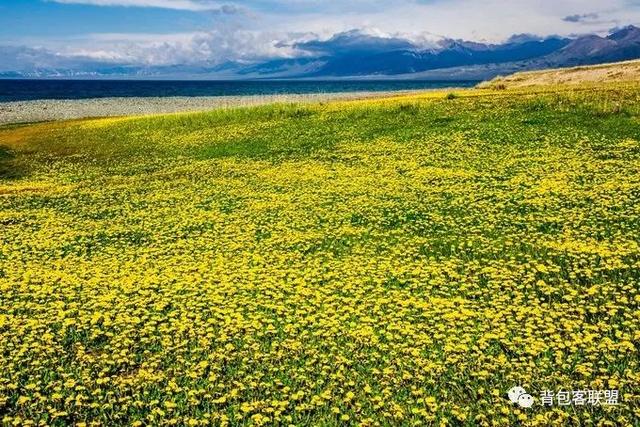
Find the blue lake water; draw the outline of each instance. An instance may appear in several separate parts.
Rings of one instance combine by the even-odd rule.
[[[251,95],[298,94],[379,91],[393,91],[431,89],[451,87],[469,87],[479,83],[475,81],[391,81],[387,80],[369,81],[175,81],[76,80],[9,80],[0,80],[0,102],[51,99],[83,99],[113,97],[159,97],[182,96],[228,96]]]

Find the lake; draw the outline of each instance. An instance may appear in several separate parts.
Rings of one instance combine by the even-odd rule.
[[[384,80],[350,81],[197,81],[182,81],[114,80],[0,80],[0,102],[52,99],[82,99],[116,97],[161,97],[184,96],[191,97],[218,96],[300,94],[352,92],[402,91],[409,90],[434,89],[450,87],[472,87],[479,81],[448,81]]]

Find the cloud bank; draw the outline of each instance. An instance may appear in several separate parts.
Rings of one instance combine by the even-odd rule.
[[[224,10],[234,10],[238,8],[234,6],[222,5],[218,2],[206,0],[50,0],[51,2],[63,4],[89,5],[93,6],[110,7],[143,7],[193,11]]]
[[[563,21],[573,23],[585,22],[594,21],[598,19],[599,18],[599,14],[595,13],[590,13],[586,14],[576,14],[567,16],[563,18]]]

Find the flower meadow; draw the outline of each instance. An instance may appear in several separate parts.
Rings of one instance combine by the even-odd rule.
[[[640,423],[640,85],[628,84],[495,91],[475,89],[358,101],[232,109],[193,114],[86,120],[0,127],[0,421],[1,425],[173,426],[399,426],[631,426]],[[542,406],[538,397],[543,390],[620,390],[618,405]],[[517,384],[537,399],[530,409],[511,404],[506,392]]]

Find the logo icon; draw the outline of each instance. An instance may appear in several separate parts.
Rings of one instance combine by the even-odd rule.
[[[515,386],[508,391],[508,396],[511,402],[518,405],[523,408],[530,408],[533,406],[534,400],[532,396],[526,392],[524,388],[519,386]]]

